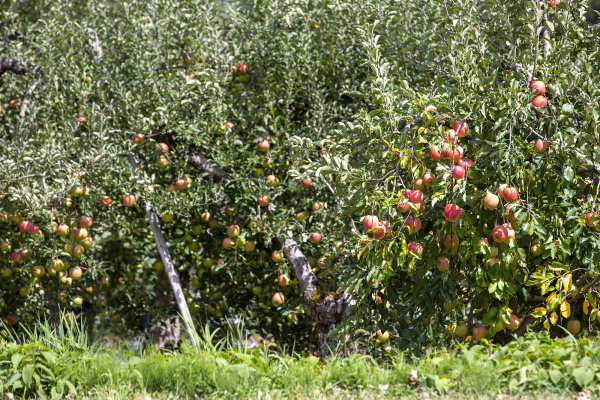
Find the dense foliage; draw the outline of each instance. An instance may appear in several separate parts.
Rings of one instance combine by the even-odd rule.
[[[162,267],[144,210],[145,199],[158,214],[191,309],[201,319],[242,314],[251,328],[260,328],[264,336],[288,334],[286,341],[306,343],[312,332],[306,315],[293,280],[284,289],[277,284],[281,273],[293,278],[284,262],[273,262],[272,253],[281,250],[275,238],[288,234],[301,243],[327,289],[335,290],[337,275],[316,265],[319,258],[323,267],[334,259],[334,244],[343,238],[344,225],[337,217],[338,203],[322,179],[289,175],[288,170],[319,157],[319,152],[292,149],[287,138],[295,134],[323,141],[336,123],[359,111],[366,74],[354,19],[364,17],[344,2],[310,3],[287,1],[232,5],[200,1],[139,1],[127,3],[95,3],[56,2],[27,19],[20,18],[20,2],[2,13],[0,54],[24,63],[33,73],[21,76],[5,72],[2,76],[2,171],[0,175],[3,219],[0,227],[6,247],[2,257],[2,314],[28,323],[41,313],[54,313],[57,295],[65,311],[89,298],[101,324],[109,317],[120,334],[142,332],[162,315],[175,315],[178,311]],[[62,237],[61,231],[78,232],[86,215],[94,221],[88,231],[93,247],[77,248],[79,238]],[[238,225],[241,231],[232,249],[224,250],[228,227]],[[41,232],[32,236],[19,230],[20,221],[31,221]],[[272,307],[271,296],[281,290],[286,300],[282,307]],[[217,177],[206,172],[199,158],[217,169]],[[308,243],[310,231],[322,234],[319,244]],[[77,265],[84,269],[80,280],[68,272]],[[135,196],[135,206],[123,205],[126,194]],[[259,207],[257,198],[268,195],[269,206]],[[20,262],[10,258],[15,252],[25,255]],[[37,81],[38,85],[29,96],[26,92]],[[46,74],[34,75],[35,65]],[[271,146],[268,150],[259,148],[263,141]],[[51,277],[59,270],[60,281]],[[18,114],[28,104],[23,118]]]
[[[339,174],[337,189],[347,200],[346,214],[365,224],[352,233],[360,259],[346,269],[346,290],[371,293],[357,298],[356,317],[348,321],[346,329],[365,327],[376,321],[380,329],[393,332],[404,347],[458,338],[493,338],[504,343],[514,334],[522,334],[528,325],[562,334],[556,325],[571,326],[573,333],[596,330],[599,234],[597,226],[599,175],[600,70],[598,26],[589,25],[584,18],[587,2],[575,1],[551,5],[547,1],[523,2],[468,1],[464,2],[429,1],[425,10],[423,2],[381,8],[378,20],[364,29],[362,37],[373,73],[371,93],[377,105],[373,111],[363,111],[359,120],[342,122],[325,166],[316,163],[308,170]],[[310,140],[298,138],[298,147],[310,148]],[[376,221],[389,221],[389,230]]]
[[[579,332],[576,319],[590,332],[598,313],[596,288],[599,239],[596,224],[600,166],[598,155],[600,99],[598,26],[590,25],[587,0],[516,2],[420,0],[415,2],[318,0],[307,2],[292,0],[235,2],[140,0],[129,2],[11,2],[0,10],[0,126],[1,315],[15,329],[38,318],[73,310],[69,318],[92,319],[123,337],[146,332],[180,311],[158,253],[149,215],[157,214],[189,308],[201,324],[240,315],[265,337],[308,351],[321,316],[311,316],[301,298],[298,269],[282,255],[282,239],[294,238],[309,261],[320,286],[309,298],[349,299],[349,315],[337,333],[369,350],[391,350],[384,343],[406,348],[488,336],[504,343],[531,325],[561,335],[560,324]]]

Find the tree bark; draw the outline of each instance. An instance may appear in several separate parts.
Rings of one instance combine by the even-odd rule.
[[[178,276],[171,259],[167,244],[159,224],[157,216],[152,211],[150,201],[145,201],[145,213],[151,227],[156,244],[174,293],[175,299],[180,311],[186,328],[189,334],[193,345],[197,348],[197,344],[194,335],[195,332],[193,322]],[[139,168],[139,163],[136,157],[132,155],[129,159],[131,165],[135,168]]]
[[[205,156],[198,152],[192,151],[193,155],[190,156],[189,160],[189,164],[198,169],[207,173],[212,176],[216,180],[228,180],[231,178],[228,174],[218,167],[213,165]]]
[[[284,255],[291,265],[293,271],[299,284],[303,300],[310,310],[315,320],[317,330],[319,337],[319,353],[321,357],[328,357],[336,352],[334,339],[329,336],[329,333],[340,325],[348,315],[348,309],[352,302],[346,293],[326,292],[321,291],[318,280],[314,274],[307,259],[301,250],[296,240],[280,238],[279,241],[283,248]]]

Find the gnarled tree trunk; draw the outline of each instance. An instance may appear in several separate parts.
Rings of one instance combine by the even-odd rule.
[[[325,292],[321,291],[318,280],[314,274],[306,257],[295,240],[280,238],[280,243],[283,248],[284,255],[291,265],[293,271],[299,284],[303,300],[310,310],[315,320],[317,330],[319,337],[319,352],[321,357],[325,357],[331,355],[335,350],[336,345],[333,338],[329,336],[329,333],[340,325],[348,315],[348,309],[352,302],[350,298],[344,293],[330,292]]]

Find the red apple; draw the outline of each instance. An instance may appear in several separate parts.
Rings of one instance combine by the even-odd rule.
[[[310,232],[308,241],[314,244],[317,244],[321,242],[322,236],[319,232]]]
[[[532,83],[531,81],[530,89],[535,90],[534,95],[534,96],[543,95],[544,95],[546,91],[546,87],[543,81],[533,81]]]
[[[466,172],[464,168],[458,165],[453,168],[452,175],[455,180],[459,180],[463,178]]]
[[[314,212],[321,210],[323,207],[323,203],[319,202],[316,202],[312,204],[311,208],[313,212]]]
[[[259,205],[262,207],[266,207],[269,204],[270,200],[268,196],[266,195],[260,195],[262,196],[258,196],[257,200]]]
[[[285,299],[283,294],[278,292],[274,294],[271,299],[272,304],[276,307],[278,307],[283,304]]]
[[[363,221],[363,229],[367,232],[373,228],[379,226],[379,218],[373,215],[366,215]]]
[[[506,225],[508,236],[507,234],[507,239],[506,237],[505,242],[509,242],[511,238],[512,239],[516,239],[516,233],[514,229],[509,225],[508,224]]]
[[[452,159],[453,153],[453,151],[450,145],[449,144],[445,144],[442,146],[441,157],[441,158],[446,159]]]
[[[464,153],[464,149],[461,147],[456,145],[452,154],[451,160],[455,163],[458,164],[461,160]]]
[[[278,285],[282,287],[285,287],[289,285],[290,279],[285,274],[281,274],[278,278]]]
[[[477,326],[473,328],[473,338],[479,341],[480,341],[485,337],[487,332],[485,327],[483,326]]]
[[[447,204],[444,210],[444,216],[447,221],[453,222],[457,221],[460,217],[461,213],[461,210],[459,206],[454,204]]]
[[[85,216],[80,218],[80,226],[84,228],[88,228],[92,226],[92,218],[88,216]]]
[[[419,190],[412,190],[409,195],[409,201],[416,204],[422,202],[424,197],[422,192]]]
[[[449,267],[449,259],[446,257],[439,257],[436,264],[439,271],[443,272],[448,271]]]
[[[517,201],[519,197],[518,189],[515,187],[506,187],[504,190],[504,198],[507,202],[511,203]]]
[[[81,267],[77,266],[76,267],[72,267],[69,271],[69,276],[73,279],[75,280],[81,278],[82,274],[82,270]]]
[[[36,235],[39,231],[39,227],[33,223],[31,222],[29,222],[27,228],[27,233],[31,235]]]
[[[380,220],[379,223],[378,227],[373,231],[373,235],[375,239],[380,239],[384,237],[388,231],[389,229],[389,222],[384,220]]]
[[[239,74],[246,74],[247,72],[247,64],[243,63],[241,63],[237,66],[237,70]]]
[[[187,187],[187,183],[185,179],[178,179],[175,184],[175,189],[178,190],[183,190]]]
[[[159,151],[166,152],[170,151],[169,150],[169,146],[165,143],[162,143],[162,142],[157,144]]]
[[[424,189],[425,185],[423,178],[418,177],[413,180],[413,188],[417,190],[421,190]]]
[[[222,244],[225,250],[227,250],[233,247],[235,243],[234,242],[231,238],[228,237],[224,239],[223,240]]]
[[[521,322],[521,321],[516,315],[512,314],[511,313],[510,319],[510,323],[506,325],[506,328],[513,330],[517,329]]]
[[[547,142],[541,139],[537,139],[534,145],[534,152],[538,153],[542,153],[545,152],[548,146]]]
[[[23,254],[20,252],[12,252],[11,255],[11,260],[16,263],[21,262],[23,258]]]
[[[123,204],[128,207],[132,207],[136,203],[136,199],[134,195],[130,194],[127,194],[123,196]]]
[[[532,102],[533,106],[537,108],[545,107],[547,104],[547,100],[543,95],[539,95],[535,97]]]
[[[515,216],[513,212],[510,208],[508,204],[506,206],[506,216],[509,221],[515,221]]]
[[[458,167],[459,166],[465,169],[465,171],[468,171],[470,167],[472,167],[474,164],[472,160],[468,158],[463,158],[465,159],[461,159],[458,163]]]
[[[103,206],[108,206],[112,203],[112,199],[108,196],[107,195],[103,195],[100,201]]]
[[[305,188],[310,186],[312,182],[312,180],[310,177],[305,179],[302,182],[302,186],[305,187]]]
[[[417,217],[408,217],[405,222],[405,226],[408,228],[411,233],[415,233],[419,231],[421,228],[421,222],[419,218]]]
[[[499,225],[494,228],[492,233],[492,237],[495,242],[504,242],[508,237],[509,233],[507,227],[502,225]]]
[[[259,142],[258,146],[261,152],[266,152],[269,150],[270,146],[269,142],[267,140],[263,140]]]
[[[433,160],[441,160],[442,157],[439,151],[437,146],[432,146],[430,150],[430,155]]]
[[[416,208],[417,208],[417,212],[420,213],[424,212],[426,208],[425,202],[423,201],[420,202],[415,204]]]
[[[488,210],[492,210],[496,208],[498,206],[499,202],[499,197],[490,192],[488,192],[484,198],[483,201],[484,207],[488,209]]]
[[[434,183],[436,179],[435,177],[432,173],[428,172],[423,176],[423,181],[425,185],[426,186],[430,186]]]
[[[235,238],[239,236],[240,232],[240,227],[237,225],[232,225],[227,228],[227,235],[231,238]]]
[[[447,143],[455,142],[458,138],[457,134],[454,129],[449,129],[444,132],[443,137],[444,142]]]
[[[423,248],[422,244],[412,241],[410,242],[409,242],[407,246],[409,253],[409,257],[413,258],[415,257],[414,253],[422,254],[423,250]]]
[[[145,142],[145,138],[143,134],[141,133],[134,133],[132,137],[133,142],[137,145],[140,145],[144,143]]]
[[[81,116],[77,118],[77,122],[82,123],[86,123],[87,121],[87,119],[85,117]]]
[[[468,124],[465,122],[460,121],[456,121],[453,126],[453,130],[457,133],[458,138],[463,138],[467,136],[468,134]]]
[[[410,209],[411,211],[411,204],[408,199],[402,199],[400,203],[400,204],[397,205],[397,210],[403,213],[408,212]]]
[[[232,122],[228,121],[223,125],[223,129],[231,129],[235,126],[234,125]]]
[[[454,234],[449,234],[445,236],[444,240],[444,244],[447,251],[453,253],[458,249],[459,245],[459,239],[458,235]]]
[[[27,232],[27,229],[30,223],[28,220],[22,220],[18,225],[20,232],[24,233]]]
[[[276,250],[272,252],[271,258],[273,261],[277,263],[282,261],[284,257],[283,252],[281,251]]]
[[[592,227],[596,226],[596,225],[598,221],[598,217],[599,217],[598,213],[591,213],[591,212],[586,214],[586,222],[587,226]]]

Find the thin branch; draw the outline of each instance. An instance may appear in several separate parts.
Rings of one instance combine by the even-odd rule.
[[[36,80],[31,86],[26,93],[23,102],[21,106],[20,114],[20,118],[18,130],[18,134],[20,135],[22,130],[22,127],[24,123],[29,101],[35,90],[37,86],[40,82],[39,80]]]

